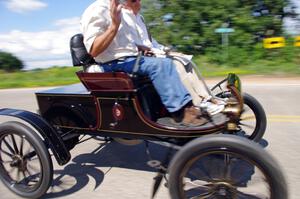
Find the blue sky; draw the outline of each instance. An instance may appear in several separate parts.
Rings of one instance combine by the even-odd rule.
[[[0,19],[1,23],[0,28],[0,50],[8,51],[16,55],[24,61],[27,69],[48,67],[54,65],[71,65],[71,60],[69,50],[69,38],[80,31],[79,21],[82,13],[94,0],[0,0]]]
[[[24,31],[39,31],[43,30],[56,29],[53,26],[53,22],[61,19],[77,17],[81,14],[88,5],[95,0],[45,0],[41,1],[33,0],[14,0],[16,1],[8,0],[0,0],[0,21],[6,21],[6,23],[1,23],[1,32],[8,32],[13,29],[18,29]],[[19,2],[25,2],[28,1],[26,6],[24,5],[17,6]],[[35,6],[31,6],[30,4],[39,3]],[[11,5],[8,3],[11,2]]]
[[[24,61],[26,69],[40,68],[49,67],[55,65],[66,66],[71,66],[71,59],[69,49],[69,39],[75,34],[80,32],[80,27],[79,25],[80,17],[83,12],[94,0],[0,0],[0,50],[11,52]],[[300,0],[293,0],[300,7]],[[295,26],[290,22],[289,22],[290,26]]]

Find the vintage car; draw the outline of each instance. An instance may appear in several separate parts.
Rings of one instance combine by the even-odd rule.
[[[0,108],[0,115],[16,118],[22,121],[11,121],[0,124],[0,177],[3,182],[11,191],[25,198],[39,198],[45,194],[52,182],[53,174],[53,166],[49,151],[53,154],[59,165],[66,165],[71,158],[70,150],[82,141],[78,138],[83,135],[101,138],[107,142],[116,141],[122,144],[131,145],[136,145],[142,142],[154,142],[166,146],[175,153],[169,153],[163,162],[155,161],[155,165],[148,165],[157,169],[158,173],[153,191],[154,196],[163,177],[167,178],[171,197],[175,199],[196,198],[263,198],[282,199],[287,198],[287,190],[284,177],[276,162],[257,142],[261,140],[266,128],[266,116],[262,107],[254,97],[241,92],[241,82],[237,75],[229,74],[227,78],[211,89],[219,98],[227,98],[226,107],[222,114],[218,114],[214,116],[206,115],[210,122],[200,127],[190,127],[182,126],[171,121],[170,115],[163,105],[151,82],[148,78],[122,72],[114,72],[110,73],[102,72],[90,73],[85,71],[89,66],[95,63],[84,48],[82,35],[78,34],[71,39],[71,51],[74,65],[83,67],[76,73],[82,83],[57,88],[36,93],[39,109],[38,113],[8,108]],[[247,118],[251,121],[251,125],[247,124]]]

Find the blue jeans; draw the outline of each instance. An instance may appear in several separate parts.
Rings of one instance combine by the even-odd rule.
[[[175,112],[179,110],[189,102],[192,100],[190,95],[182,83],[174,65],[171,59],[167,58],[146,57],[142,56],[140,61],[140,65],[137,74],[140,75],[144,75],[148,76],[151,80],[163,103],[169,112]],[[130,57],[123,60],[119,60],[113,61],[108,64],[103,64],[101,65],[104,69],[105,72],[121,71],[129,73],[132,73],[133,69],[136,59],[136,57]]]

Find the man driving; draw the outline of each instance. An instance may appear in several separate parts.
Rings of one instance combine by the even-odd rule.
[[[132,35],[132,25],[125,19],[127,15],[126,12],[138,13],[140,9],[138,2],[141,0],[127,0],[125,5],[120,4],[118,0],[97,0],[86,9],[82,16],[81,22],[81,26],[84,37],[84,43],[89,53],[95,58],[96,62],[100,63],[106,72],[120,71],[132,73],[140,49],[136,42],[136,37],[142,36],[137,33]],[[175,122],[190,127],[203,125],[208,122],[205,118],[201,117],[201,110],[193,105],[191,96],[181,81],[172,60],[168,58],[160,58],[156,57],[142,56],[139,61],[139,67],[137,71],[137,75],[145,75],[150,78],[163,103],[172,116]],[[132,6],[128,6],[130,2]]]

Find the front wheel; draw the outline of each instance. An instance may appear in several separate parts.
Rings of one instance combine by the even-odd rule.
[[[43,141],[36,133],[36,132],[29,127],[19,122],[7,122],[0,125],[0,178],[7,187],[13,192],[25,198],[39,198],[46,193],[52,182],[53,174],[53,168],[51,159],[48,151]]]
[[[253,141],[258,142],[261,140],[265,133],[267,125],[267,120],[265,112],[261,104],[254,97],[247,93],[243,93],[242,95],[244,104],[243,103],[243,108],[239,121],[238,125],[244,136]],[[218,94],[215,96],[222,98],[230,98],[232,93],[228,92],[223,92]]]
[[[262,106],[254,97],[249,94],[245,93],[243,93],[244,104],[244,108],[240,119],[239,124],[242,129],[247,137],[252,140],[259,142],[263,136],[266,130],[267,122],[267,120],[265,112]]]
[[[273,199],[288,199],[286,183],[284,177],[277,164],[270,155],[257,144],[243,138],[238,137],[231,135],[204,136],[189,143],[178,152],[173,159],[169,167],[169,189],[172,199],[193,199],[197,198],[206,199]]]

